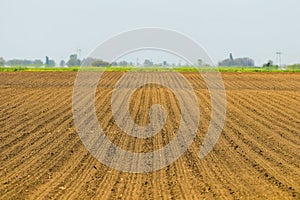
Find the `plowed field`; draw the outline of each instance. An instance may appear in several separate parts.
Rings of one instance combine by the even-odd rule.
[[[120,172],[104,165],[91,156],[82,143],[76,131],[72,111],[72,96],[74,81],[76,77],[76,72],[9,72],[0,74],[0,199],[149,199],[300,199],[300,73],[222,73],[227,95],[227,115],[222,135],[211,153],[202,160],[197,157],[210,121],[210,97],[204,81],[195,73],[182,73],[193,86],[198,99],[201,113],[200,126],[194,142],[185,153],[176,162],[158,171],[142,174],[135,174]],[[98,120],[109,139],[122,148],[134,152],[149,152],[163,147],[173,139],[180,123],[180,111],[176,98],[169,89],[158,85],[149,84],[133,93],[130,102],[130,111],[132,119],[141,126],[149,124],[148,116],[150,105],[159,103],[164,106],[169,116],[163,129],[153,137],[145,139],[131,137],[122,132],[115,123],[110,106],[114,86],[124,73],[107,72],[99,83],[96,98],[96,107]],[[164,77],[165,73],[154,73],[150,75]]]

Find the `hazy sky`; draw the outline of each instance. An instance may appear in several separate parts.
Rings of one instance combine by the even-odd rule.
[[[180,0],[153,0],[149,1],[139,0],[87,0],[83,1],[69,0],[0,0],[0,57],[7,59],[15,58],[30,59],[39,58],[43,60],[46,55],[56,60],[65,59],[78,48],[82,49],[82,57],[86,55],[99,44],[112,36],[124,31],[144,27],[161,27],[176,30],[191,37],[203,46],[216,63],[227,57],[231,51],[235,57],[253,57],[258,65],[270,59],[275,60],[275,52],[280,51],[284,53],[282,57],[283,63],[300,63],[300,16],[299,12],[300,0],[190,0],[186,1]]]

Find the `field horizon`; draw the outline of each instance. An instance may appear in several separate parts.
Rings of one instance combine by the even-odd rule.
[[[21,71],[42,72],[46,71],[50,72],[61,71],[72,71],[76,72],[81,71],[97,71],[126,72],[130,71],[143,72],[198,72],[196,71],[203,72],[215,71],[224,72],[282,72],[280,73],[289,72],[300,72],[300,69],[271,69],[260,67],[224,67],[220,66],[214,67],[195,67],[191,66],[175,67],[159,67],[155,66],[151,67],[147,67],[125,66],[127,67],[121,66],[98,67],[83,67],[77,66],[79,67],[0,67],[0,72],[8,72]]]

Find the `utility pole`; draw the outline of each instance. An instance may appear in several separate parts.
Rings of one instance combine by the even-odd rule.
[[[278,64],[279,68],[281,68],[281,63],[282,65],[281,61],[281,58],[282,52],[276,52],[276,60]]]
[[[78,59],[81,59],[81,49],[79,48],[78,47],[77,52]]]

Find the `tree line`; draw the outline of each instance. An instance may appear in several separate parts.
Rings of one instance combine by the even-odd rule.
[[[62,67],[68,66],[69,67],[83,66],[106,67],[111,65],[114,66],[131,66],[135,65],[131,62],[123,61],[110,63],[103,60],[89,57],[82,60],[78,58],[77,54],[71,54],[67,62],[63,60],[60,61],[59,66]],[[0,66],[16,66],[41,67],[43,66],[48,67],[52,67],[56,66],[55,61],[46,56],[45,62],[39,59],[32,60],[22,59],[13,59],[5,61],[3,57],[0,57]],[[255,63],[253,59],[247,57],[241,58],[233,58],[233,56],[230,52],[229,58],[226,59],[218,63],[220,67],[221,66],[225,66],[231,67],[229,66],[246,67],[254,67]],[[262,67],[268,69],[277,69],[280,67],[274,64],[272,60],[267,61]],[[286,69],[300,69],[300,64],[288,65]],[[152,66],[155,64],[150,60],[146,59],[142,65],[145,66]],[[201,66],[204,64],[200,58],[198,61],[198,65]],[[166,61],[160,66],[169,66]]]
[[[50,59],[46,60],[46,61],[44,64],[42,60],[38,59],[33,60],[21,59],[13,59],[5,61],[4,58],[0,57],[0,66],[6,66],[4,65],[11,66],[21,66],[36,67],[40,67],[45,66],[52,67],[56,66],[56,64],[54,60]]]

